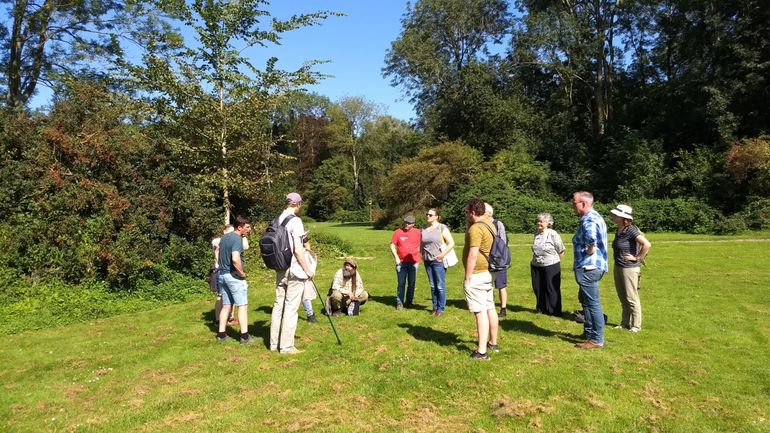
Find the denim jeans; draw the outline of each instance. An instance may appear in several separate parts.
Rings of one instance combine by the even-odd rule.
[[[430,260],[426,260],[424,263],[428,279],[432,297],[432,308],[434,311],[443,313],[445,311],[446,303],[446,268],[444,268],[442,261]]]
[[[576,281],[579,287],[578,299],[583,307],[585,319],[584,324],[584,328],[585,334],[588,340],[601,345],[605,344],[603,332],[605,324],[600,299],[599,284],[604,272],[600,269],[587,270],[580,268],[574,270]]]
[[[396,266],[397,278],[398,282],[397,295],[397,303],[400,304],[411,305],[413,301],[415,286],[416,272],[418,267],[418,263],[407,263],[403,262]],[[406,298],[405,295],[405,285],[407,285],[406,290]]]

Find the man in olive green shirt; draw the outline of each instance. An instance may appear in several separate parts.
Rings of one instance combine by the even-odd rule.
[[[487,350],[499,352],[499,348],[497,344],[498,324],[498,316],[495,308],[493,288],[494,275],[489,271],[487,258],[491,250],[495,234],[495,228],[490,218],[485,215],[486,211],[484,202],[475,198],[469,201],[465,209],[468,222],[468,228],[465,235],[465,243],[463,251],[463,262],[465,266],[465,276],[463,286],[466,299],[469,309],[475,316],[478,341],[478,349],[471,354],[471,358],[475,360],[490,360]]]

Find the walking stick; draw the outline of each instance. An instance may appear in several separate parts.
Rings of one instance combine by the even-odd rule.
[[[335,336],[337,340],[338,345],[342,344],[335,327],[331,318],[331,311],[329,311],[326,307],[326,302],[323,302],[323,307],[332,329]],[[320,300],[321,298],[320,294],[318,291],[317,287],[312,279],[310,280],[318,296]]]

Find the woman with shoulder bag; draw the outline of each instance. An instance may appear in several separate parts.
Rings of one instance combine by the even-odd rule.
[[[426,216],[428,224],[421,232],[421,253],[428,278],[432,297],[432,314],[437,317],[441,317],[444,313],[446,305],[446,268],[457,263],[457,257],[453,250],[454,246],[454,241],[447,227],[439,222],[440,217],[437,209],[432,208],[427,211]],[[449,259],[454,256],[454,263],[449,262],[445,263],[445,259]]]

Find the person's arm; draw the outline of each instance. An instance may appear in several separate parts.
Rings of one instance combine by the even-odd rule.
[[[560,258],[563,258],[565,250],[565,248],[560,236],[557,232],[552,230],[551,232],[553,241]]]
[[[465,271],[465,275],[464,286],[467,286],[469,283],[477,260],[480,249],[477,245],[476,247],[470,247],[466,263]]]
[[[294,255],[297,260],[297,262],[305,273],[307,275],[308,279],[312,279],[315,274],[308,266],[305,260],[305,250],[300,237],[294,237]]]
[[[399,265],[400,263],[400,259],[398,255],[396,246],[395,244],[391,242],[390,245],[390,249],[395,260],[396,265]]]
[[[364,288],[362,280],[357,270],[356,272],[356,285],[357,287],[355,295],[356,301],[359,296],[364,290]]]
[[[443,226],[441,234],[443,238],[445,243],[445,247],[443,250],[436,258],[438,261],[442,261],[445,257],[454,247],[455,243],[451,234],[446,226]]]
[[[332,291],[338,291],[342,293],[344,279],[343,278],[342,271],[338,270],[335,274],[333,279],[331,289],[332,287]]]
[[[243,272],[243,268],[239,251],[233,251],[232,254],[232,264],[236,274],[245,280],[246,276],[246,275],[244,271]]]
[[[585,252],[589,255],[593,255],[597,249],[596,243],[597,245],[597,225],[592,223],[590,220],[586,219],[581,221],[582,228],[584,244],[589,245],[585,248]]]
[[[636,256],[629,253],[625,254],[624,259],[628,261],[637,262],[642,262],[646,256],[651,246],[651,244],[643,235],[639,234],[635,239],[641,248],[638,251]]]

